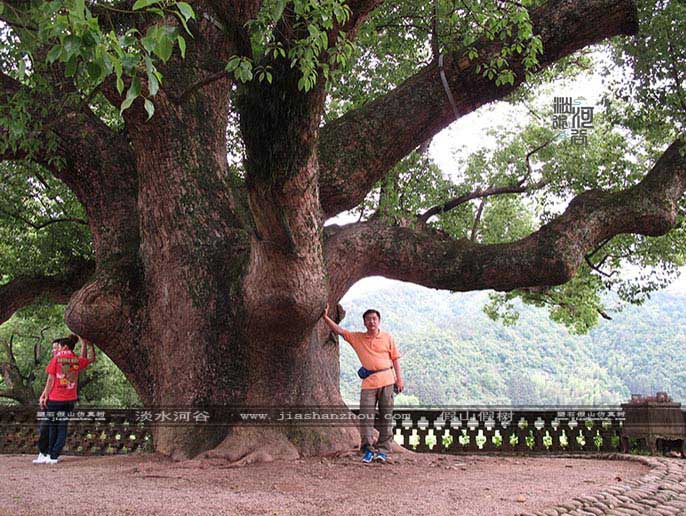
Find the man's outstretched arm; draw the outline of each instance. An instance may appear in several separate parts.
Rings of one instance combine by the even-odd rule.
[[[327,303],[325,310],[323,314],[324,322],[328,325],[330,329],[338,335],[344,336],[348,331],[341,327],[334,321],[328,316],[329,305]]]

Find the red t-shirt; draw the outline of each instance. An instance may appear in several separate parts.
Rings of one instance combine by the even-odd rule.
[[[73,401],[77,399],[77,388],[79,371],[86,368],[90,361],[84,357],[78,357],[71,351],[61,351],[54,356],[46,367],[46,373],[55,375],[55,379],[51,391],[49,392],[48,399],[54,401]]]

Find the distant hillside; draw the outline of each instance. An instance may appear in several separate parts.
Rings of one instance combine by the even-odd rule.
[[[490,320],[481,310],[487,296],[483,293],[456,294],[399,283],[392,286],[357,294],[353,291],[341,301],[347,313],[342,326],[364,332],[361,315],[365,309],[372,307],[382,312],[382,328],[393,334],[404,357],[401,362],[404,373],[407,397],[397,402],[429,404],[596,404],[619,403],[628,399],[631,393],[652,393],[664,389],[676,400],[686,403],[686,296],[659,292],[643,306],[628,308],[610,321],[603,320],[588,336],[570,335],[566,328],[550,321],[545,310],[523,306],[518,324],[511,328]],[[341,390],[347,400],[357,400],[359,395],[358,362],[353,350],[341,339]]]

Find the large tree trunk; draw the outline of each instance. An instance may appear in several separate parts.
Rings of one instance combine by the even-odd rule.
[[[137,267],[129,269],[114,285],[138,285],[112,297],[113,288],[91,283],[74,296],[66,313],[69,327],[87,336],[93,336],[127,375],[147,405],[178,408],[281,406],[340,406],[337,347],[318,320],[326,302],[328,287],[324,268],[317,186],[309,187],[309,196],[302,197],[303,183],[315,184],[318,174],[312,135],[317,125],[309,129],[309,145],[300,145],[301,153],[293,153],[286,144],[267,163],[258,156],[247,162],[248,169],[260,169],[247,191],[250,210],[241,216],[238,207],[246,193],[236,190],[229,179],[224,142],[228,103],[226,85],[215,83],[181,107],[159,98],[154,119],[144,124],[140,110],[127,115],[138,174],[139,259]],[[157,427],[154,432],[155,449],[176,458],[189,458],[220,445],[217,453],[236,461],[244,457],[270,458],[329,453],[350,449],[358,438],[355,428],[321,428],[306,431],[299,427],[246,429],[202,424],[184,427]],[[275,185],[260,178],[285,176],[289,179]],[[104,305],[114,314],[104,318]],[[94,327],[95,320],[102,322],[102,330]]]
[[[222,341],[196,341],[190,346],[179,346],[175,365],[165,357],[161,357],[166,367],[154,367],[156,392],[160,404],[168,406],[214,407],[226,406],[248,412],[267,407],[313,407],[344,406],[339,391],[337,346],[331,342],[325,343],[315,331],[300,342],[284,346],[271,346],[268,340],[244,335],[234,327],[226,326],[215,328],[218,335],[234,334],[233,338]],[[154,434],[155,449],[176,458],[192,457],[201,452],[217,447],[211,455],[224,457],[232,461],[258,456],[262,460],[334,453],[351,449],[359,438],[354,428],[337,427],[307,428],[297,426],[274,428],[265,426],[248,428],[204,425],[190,427],[158,427]],[[189,393],[200,394],[201,397],[190,398]]]

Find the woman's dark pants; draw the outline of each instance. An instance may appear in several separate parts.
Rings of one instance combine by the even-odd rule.
[[[40,453],[46,455],[50,455],[51,459],[57,459],[65,445],[68,426],[68,414],[74,411],[75,401],[56,401],[48,400],[47,407],[45,411],[46,419],[42,421],[40,427],[38,444]]]

